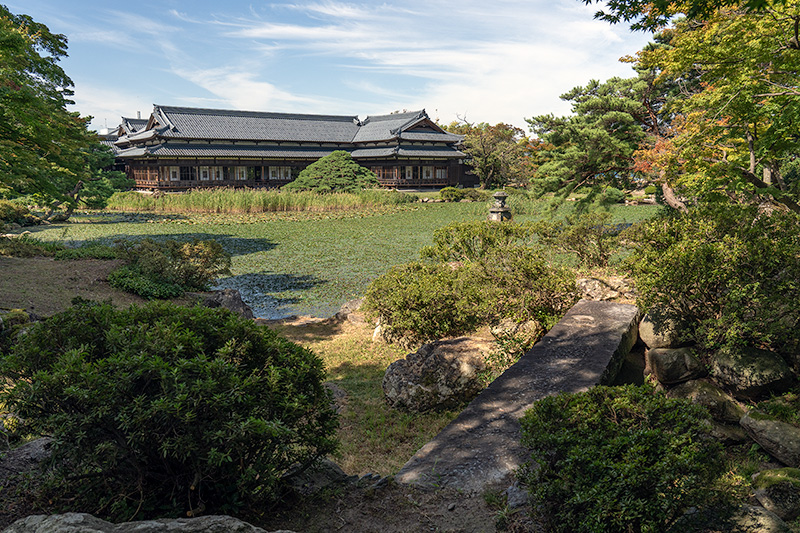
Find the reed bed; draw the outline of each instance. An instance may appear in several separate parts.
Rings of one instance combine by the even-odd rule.
[[[198,189],[183,193],[172,193],[159,196],[132,192],[115,193],[109,200],[106,208],[117,211],[174,213],[237,214],[247,214],[277,212],[316,212],[365,209],[404,204],[418,201],[415,196],[390,190],[370,189],[354,193],[333,193],[323,194],[307,191],[298,192],[258,189],[211,188]]]

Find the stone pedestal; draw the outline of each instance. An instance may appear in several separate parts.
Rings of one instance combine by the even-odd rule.
[[[489,212],[488,220],[500,222],[512,219],[510,210],[506,207],[505,202],[508,195],[503,190],[497,192],[493,195],[494,203],[490,209]]]

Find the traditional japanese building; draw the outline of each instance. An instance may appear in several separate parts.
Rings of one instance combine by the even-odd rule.
[[[136,181],[136,187],[155,190],[184,190],[193,188],[219,186],[278,187],[294,179],[307,165],[336,150],[345,150],[362,165],[372,170],[385,187],[440,187],[464,184],[464,154],[457,148],[464,137],[445,131],[429,118],[424,110],[367,117],[361,121],[357,116],[311,115],[156,106],[148,119],[123,118],[113,144],[119,161],[124,163],[128,177]]]

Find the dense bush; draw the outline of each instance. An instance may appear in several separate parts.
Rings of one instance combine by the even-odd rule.
[[[394,267],[371,283],[366,292],[364,309],[369,313],[379,316],[390,337],[397,337],[412,341],[425,341],[463,333],[475,329],[481,321],[480,311],[482,299],[478,288],[472,284],[467,269],[452,267],[446,264],[411,263]]]
[[[574,253],[583,267],[606,267],[611,256],[618,248],[618,236],[625,225],[610,225],[611,215],[605,212],[590,212],[567,216],[563,219],[554,221],[548,220],[539,221],[531,226],[532,232],[538,235],[541,243],[555,248],[567,253]]]
[[[302,171],[295,180],[281,188],[290,191],[302,191],[307,190],[321,193],[340,192],[355,192],[366,188],[377,187],[379,183],[374,173],[356,162],[348,152],[341,150],[337,150],[311,164]]]
[[[41,219],[30,213],[29,209],[23,205],[10,201],[0,199],[0,230],[6,224],[17,224],[23,226],[35,225],[41,223]]]
[[[109,281],[112,286],[148,298],[167,298],[178,296],[187,290],[206,290],[211,282],[218,277],[228,273],[231,262],[230,257],[217,241],[195,241],[188,243],[169,240],[158,242],[151,239],[146,239],[136,242],[121,243],[118,247],[118,254],[127,264],[109,275]]]
[[[502,249],[523,244],[531,232],[524,226],[510,222],[470,221],[452,223],[436,230],[433,236],[434,245],[423,247],[420,253],[421,257],[445,262],[452,261],[475,261],[484,258],[491,249]]]
[[[0,399],[23,422],[18,430],[53,437],[53,457],[43,468],[43,498],[119,520],[158,515],[175,516],[206,507],[209,512],[230,512],[239,507],[265,504],[275,497],[281,477],[295,465],[303,465],[334,450],[335,414],[323,383],[324,373],[321,360],[309,351],[223,309],[183,308],[160,302],[117,312],[109,304],[77,306],[30,327],[0,362],[0,374],[6,384]]]
[[[380,317],[389,334],[413,341],[426,341],[465,333],[482,325],[493,324],[504,318],[511,318],[520,322],[530,320],[539,322],[543,331],[553,325],[576,300],[574,274],[568,270],[549,265],[535,249],[507,243],[517,239],[518,226],[495,223],[468,223],[449,226],[439,233],[436,245],[426,251],[426,255],[441,260],[460,258],[456,263],[413,263],[394,268],[371,283],[365,295],[365,311]]]
[[[483,190],[471,188],[466,188],[444,187],[439,192],[441,199],[447,202],[458,202],[464,199],[474,201],[486,201],[489,197],[489,193]]]
[[[58,252],[64,249],[64,246],[59,243],[53,243],[41,241],[25,234],[17,237],[10,237],[0,236],[0,256],[21,257],[34,257],[38,256],[51,257],[55,256]]]
[[[599,203],[604,204],[609,204],[624,203],[626,199],[626,195],[624,192],[617,188],[609,186],[605,188],[598,198]]]
[[[691,507],[711,505],[719,495],[714,491],[715,482],[724,473],[723,448],[704,433],[708,416],[702,408],[684,400],[669,399],[647,387],[626,387],[596,387],[584,393],[551,396],[537,402],[521,419],[523,444],[532,450],[532,460],[519,474],[548,523],[548,531],[575,533],[664,532]]]
[[[692,337],[709,348],[731,345],[759,346],[782,352],[790,352],[800,346],[800,284],[800,220],[796,214],[779,211],[767,212],[756,206],[722,203],[699,205],[684,215],[667,215],[642,224],[631,233],[638,244],[628,263],[639,293],[638,304],[659,323],[664,319],[672,319]]]

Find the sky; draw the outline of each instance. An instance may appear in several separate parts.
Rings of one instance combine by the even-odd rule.
[[[543,114],[567,115],[571,107],[558,96],[590,80],[633,76],[632,68],[618,60],[643,48],[649,35],[592,19],[597,8],[576,0],[389,0],[382,2],[224,0],[143,0],[116,2],[89,0],[0,0],[14,13],[28,15],[68,38],[68,56],[59,63],[74,83],[73,110],[93,117],[93,129],[114,128],[122,117],[148,116],[154,104],[222,109],[359,116],[425,109],[430,117],[446,124],[463,118],[469,122],[508,123],[527,130],[526,118]]]

